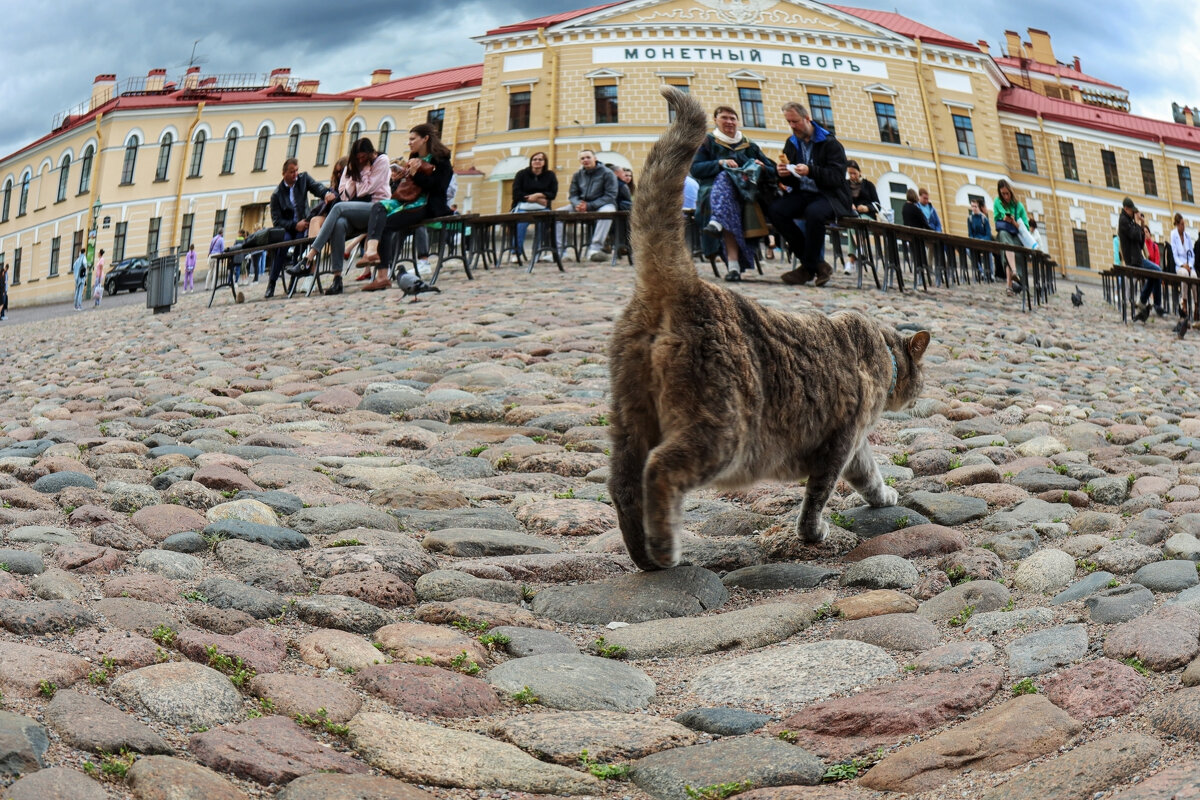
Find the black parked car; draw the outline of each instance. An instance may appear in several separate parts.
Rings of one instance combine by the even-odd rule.
[[[148,258],[133,258],[124,260],[112,266],[104,279],[104,287],[106,295],[114,295],[121,290],[127,290],[132,291],[145,290],[148,269],[151,263]]]

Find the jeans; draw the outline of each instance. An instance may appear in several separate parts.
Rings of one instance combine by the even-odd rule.
[[[76,279],[75,284],[75,288],[74,305],[75,309],[81,309],[86,285],[85,279]]]
[[[312,249],[319,254],[328,242],[331,249],[331,266],[335,272],[341,272],[344,256],[346,238],[352,231],[356,234],[366,231],[373,204],[369,202],[351,201],[342,201],[333,206],[312,245]]]
[[[596,222],[594,231],[588,251],[602,250],[612,224],[611,220],[604,219]],[[561,253],[565,251],[564,230],[564,222],[556,222],[557,241]],[[601,212],[613,212],[617,210],[615,204],[607,204],[594,211]],[[558,211],[574,211],[573,206],[564,206]]]
[[[524,253],[524,244],[530,223],[518,223],[516,226],[515,249],[520,253]],[[545,211],[549,210],[547,206],[540,205],[536,203],[522,202],[513,207],[513,213],[536,212]]]
[[[1162,309],[1161,281],[1157,280],[1147,280],[1142,290],[1140,297],[1140,302],[1145,305],[1152,294],[1155,309]],[[1161,268],[1148,259],[1143,258],[1139,267],[1146,270],[1162,272]]]
[[[821,193],[795,190],[771,202],[768,213],[774,227],[786,240],[794,253],[800,256],[801,266],[815,273],[822,260],[821,253],[825,240],[826,226],[835,216],[829,200]],[[797,217],[804,220],[806,228],[802,231],[796,224]]]

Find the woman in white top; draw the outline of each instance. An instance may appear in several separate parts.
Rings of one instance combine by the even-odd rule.
[[[1170,244],[1177,274],[1186,277],[1196,277],[1195,262],[1195,255],[1193,247],[1193,241],[1186,231],[1185,221],[1181,214],[1176,213],[1173,219],[1174,227],[1170,236]],[[1175,328],[1181,339],[1187,329],[1188,307],[1187,299],[1194,290],[1190,287],[1184,286],[1181,294],[1180,313],[1184,320]]]

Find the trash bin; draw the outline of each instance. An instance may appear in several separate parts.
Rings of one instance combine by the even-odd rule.
[[[155,314],[168,312],[177,299],[177,279],[178,273],[177,256],[173,255],[152,258],[147,275],[147,308],[152,308]]]

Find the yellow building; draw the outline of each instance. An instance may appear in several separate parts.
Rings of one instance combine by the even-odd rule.
[[[669,117],[659,86],[683,87],[709,108],[725,103],[741,110],[743,130],[771,156],[780,152],[788,133],[779,108],[797,100],[838,137],[877,187],[884,204],[898,209],[908,188],[928,187],[947,232],[965,235],[968,197],[992,200],[997,180],[1008,178],[1042,228],[1049,250],[1060,263],[1100,268],[1111,262],[1111,241],[1120,199],[1129,194],[1146,213],[1156,237],[1164,238],[1174,211],[1198,224],[1190,172],[1200,165],[1200,131],[1186,108],[1173,123],[1129,115],[1128,91],[1082,72],[1080,61],[1057,62],[1047,32],[1006,33],[1006,52],[993,57],[986,43],[971,44],[898,14],[797,0],[625,0],[506,25],[475,38],[480,63],[393,80],[388,70],[376,70],[368,86],[324,95],[316,81],[297,80],[284,68],[264,76],[202,75],[197,67],[172,80],[160,69],[118,86],[114,75],[97,76],[90,99],[55,121],[52,132],[0,161],[0,260],[10,265],[14,307],[71,295],[70,265],[96,219],[97,247],[108,250],[108,262],[194,243],[203,257],[215,229],[224,227],[227,237],[269,223],[268,203],[285,157],[294,155],[316,178],[327,181],[331,165],[358,136],[372,136],[381,150],[402,155],[408,127],[427,120],[440,125],[459,174],[459,210],[492,213],[510,208],[511,179],[534,151],[545,150],[560,180],[562,203],[581,148],[637,171]]]

